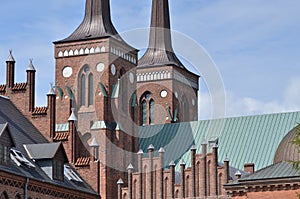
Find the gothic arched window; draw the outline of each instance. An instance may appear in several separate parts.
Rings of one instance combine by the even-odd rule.
[[[94,79],[93,74],[92,74],[88,65],[85,65],[80,75],[79,96],[81,106],[90,106],[94,104]]]
[[[150,102],[150,118],[149,116],[150,120],[150,124],[154,124],[155,117],[154,114],[154,109],[155,103],[153,99],[151,99]]]
[[[88,104],[89,106],[93,105],[94,101],[94,92],[93,83],[94,77],[93,79],[93,74],[89,74],[88,87]]]
[[[85,106],[86,104],[86,99],[85,101],[86,97],[85,99],[86,95],[86,79],[84,73],[81,77],[80,92],[80,100],[81,98],[80,102],[81,106]]]
[[[142,105],[142,124],[145,125],[147,124],[147,104],[146,100],[143,100]]]
[[[155,116],[154,118],[155,113],[154,109],[155,105],[155,102],[152,98],[152,96],[150,92],[146,91],[142,96],[140,99],[141,109],[141,123],[143,126],[147,125],[154,124],[154,122]]]

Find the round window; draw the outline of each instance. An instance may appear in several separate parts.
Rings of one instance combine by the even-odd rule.
[[[96,67],[96,68],[98,72],[102,72],[105,68],[105,67],[104,63],[98,63]]]
[[[63,77],[67,78],[71,76],[73,72],[73,71],[72,67],[68,66],[67,66],[65,67],[64,68],[62,72],[63,76]]]
[[[163,98],[167,97],[168,93],[166,90],[162,90],[160,94],[162,98]]]

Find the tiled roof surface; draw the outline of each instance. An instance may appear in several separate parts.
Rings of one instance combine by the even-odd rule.
[[[16,147],[14,148],[19,151],[29,160],[30,158],[27,153],[23,145],[37,144],[48,143],[47,139],[37,130],[34,126],[15,106],[10,100],[4,97],[0,96],[0,124],[4,124],[7,122],[13,138],[15,141]],[[34,168],[28,168],[25,166],[17,166],[12,160],[10,164],[11,165],[7,166],[0,165],[0,170],[6,172],[15,174],[23,176],[47,183],[55,184],[59,186],[65,187],[69,189],[75,190],[79,190],[87,193],[96,194],[94,190],[85,182],[81,183],[77,183],[72,181],[65,178],[63,182],[59,181],[54,181],[49,178],[45,173],[38,165],[34,163],[36,167]]]
[[[22,90],[26,90],[27,84],[28,83],[16,83],[16,85],[15,83],[12,89],[12,90],[17,91]]]
[[[63,141],[68,140],[69,133],[65,133],[61,132],[61,133],[56,132],[54,137],[54,141]]]
[[[143,127],[139,127],[139,135],[140,139],[139,146],[145,153],[149,145],[152,143],[157,151],[160,147],[164,147],[166,152],[165,157],[167,165],[172,160],[177,160],[177,162],[183,157],[189,167],[190,164],[190,148],[194,143],[197,148],[197,153],[201,153],[201,144],[204,139],[207,141],[214,140],[218,142],[219,148],[219,162],[222,162],[227,156],[230,160],[230,166],[243,170],[244,163],[255,163],[255,168],[260,169],[273,163],[274,156],[278,146],[281,141],[286,134],[297,125],[300,120],[300,112],[292,112],[288,113],[283,113],[263,115],[238,117],[212,120],[208,120],[193,122],[158,125]]]
[[[37,115],[42,115],[47,114],[48,107],[36,107],[33,112],[32,114]]]
[[[75,166],[89,166],[90,160],[90,158],[88,157],[79,157],[76,161]]]

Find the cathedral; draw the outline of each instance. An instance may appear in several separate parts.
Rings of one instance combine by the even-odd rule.
[[[65,38],[54,42],[55,72],[55,84],[50,86],[50,90],[47,96],[47,107],[35,107],[35,69],[32,59],[26,71],[27,79],[25,83],[15,83],[15,60],[11,51],[6,62],[6,83],[0,86],[0,185],[0,198],[92,198],[115,199],[220,198],[255,198],[270,192],[275,196],[293,198],[300,189],[300,176],[286,161],[300,159],[296,146],[290,144],[291,139],[295,136],[295,128],[300,119],[300,112],[284,113],[202,121],[198,121],[198,93],[200,76],[189,71],[174,52],[172,45],[169,5],[168,0],[152,0],[152,8],[148,47],[144,54],[139,56],[139,50],[130,45],[120,36],[111,19],[109,0],[86,0],[84,19],[75,31]],[[214,131],[220,131],[220,137],[211,136]],[[265,144],[268,139],[273,139],[274,145]],[[271,168],[274,175],[268,176]],[[276,172],[283,169],[287,172]]]

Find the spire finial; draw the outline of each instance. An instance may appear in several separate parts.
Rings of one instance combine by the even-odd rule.
[[[12,52],[12,49],[9,50],[9,55],[6,61],[9,62],[15,62],[15,60],[12,54],[13,50]]]
[[[54,90],[53,83],[50,83],[50,89],[48,93],[46,94],[49,95],[56,95],[55,91]]]
[[[33,63],[33,58],[30,58],[30,63],[27,69],[27,71],[35,71],[35,69]]]

